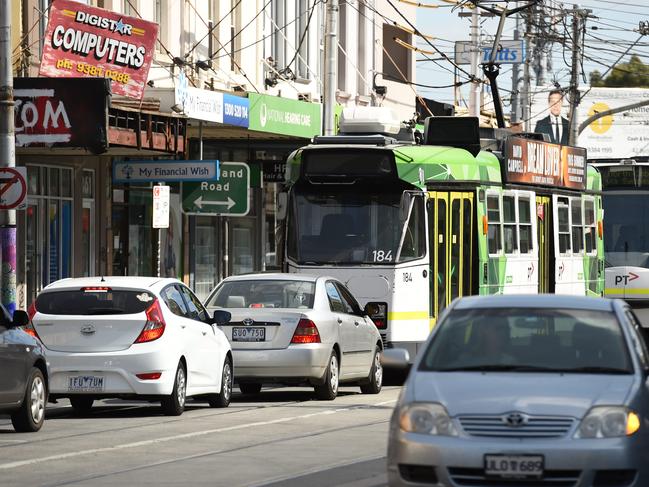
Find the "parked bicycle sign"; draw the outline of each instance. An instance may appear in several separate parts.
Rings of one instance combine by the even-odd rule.
[[[239,162],[220,162],[220,177],[219,181],[183,182],[182,187],[182,207],[185,214],[207,215],[244,216],[249,212],[250,169],[247,164]]]

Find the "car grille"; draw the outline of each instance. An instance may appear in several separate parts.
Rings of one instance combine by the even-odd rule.
[[[465,432],[473,436],[491,437],[538,438],[548,438],[565,436],[572,428],[574,419],[566,417],[538,416],[525,416],[526,422],[516,426],[512,426],[506,423],[503,416],[472,416],[474,415],[459,416],[460,423]]]
[[[488,477],[485,474],[483,469],[477,468],[448,468],[449,473],[455,485],[462,486],[473,486],[524,487],[571,487],[577,484],[581,473],[579,470],[546,470],[541,478],[529,479],[507,479]]]

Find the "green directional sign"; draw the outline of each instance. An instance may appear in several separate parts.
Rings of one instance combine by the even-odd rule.
[[[239,162],[220,162],[220,176],[218,181],[188,182],[182,184],[182,211],[187,214],[204,215],[245,216],[249,211],[250,168],[247,164]]]

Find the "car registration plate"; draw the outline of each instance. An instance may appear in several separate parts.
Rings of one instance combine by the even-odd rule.
[[[73,376],[69,377],[68,392],[103,392],[104,390],[105,378],[101,376],[84,375],[80,376]]]
[[[265,328],[261,327],[232,327],[232,341],[238,341],[259,342],[265,340]]]
[[[485,455],[484,460],[485,475],[490,476],[517,478],[522,478],[529,477],[538,478],[543,475],[544,467],[544,457],[541,455]]]

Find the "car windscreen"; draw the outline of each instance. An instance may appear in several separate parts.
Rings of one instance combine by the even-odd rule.
[[[236,308],[293,308],[312,309],[314,303],[315,283],[308,281],[284,280],[237,280],[222,283],[207,301],[207,306],[213,307]]]
[[[134,314],[143,312],[150,306],[155,298],[153,294],[143,290],[122,290],[83,288],[84,289],[54,291],[41,293],[35,303],[36,310],[41,313],[56,315],[100,315],[123,314]]]
[[[444,321],[426,349],[419,370],[432,371],[492,370],[497,371],[557,371],[569,373],[631,373],[632,367],[627,347],[620,324],[612,312],[573,309],[523,308],[476,308],[452,310]]]

